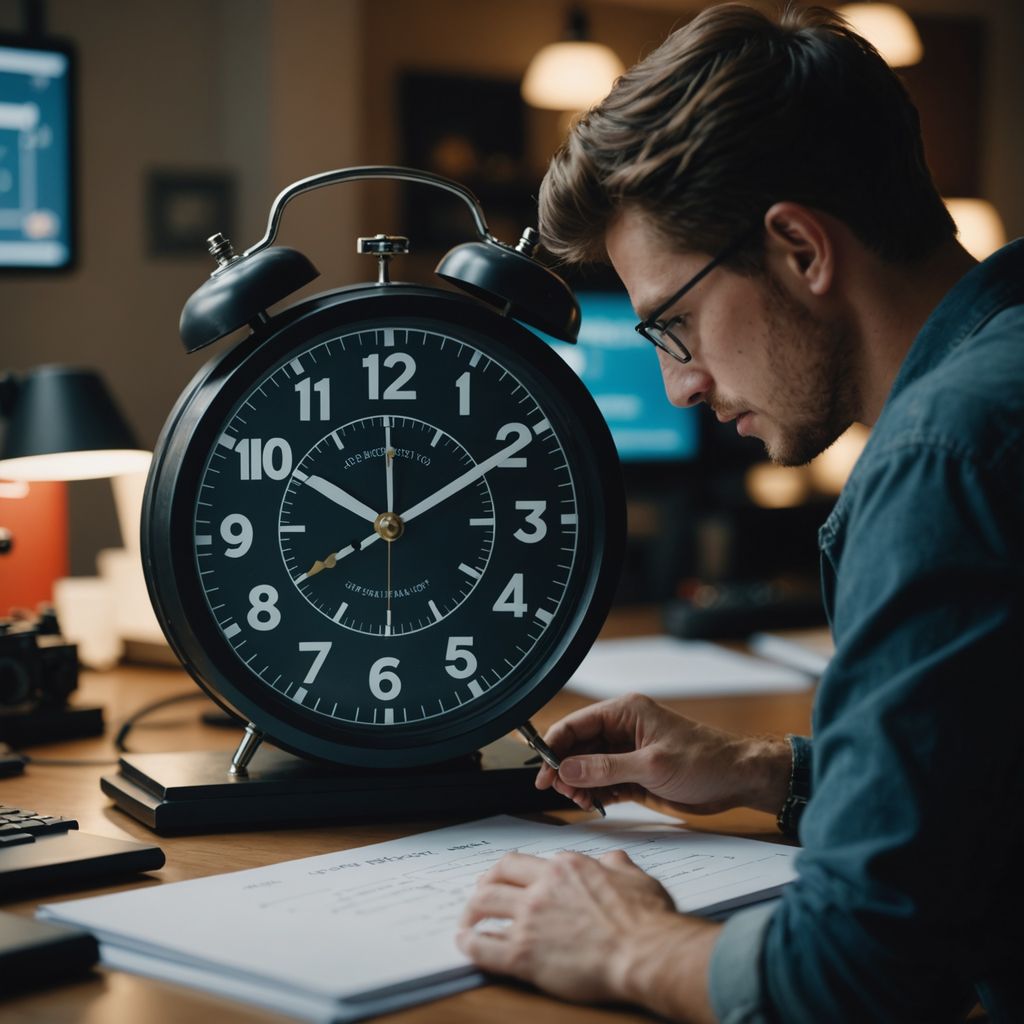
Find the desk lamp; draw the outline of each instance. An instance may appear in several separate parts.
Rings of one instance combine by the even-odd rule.
[[[46,365],[19,376],[8,374],[0,378],[0,416],[7,421],[7,428],[0,450],[0,479],[27,481],[90,479],[146,470],[150,454],[140,449],[111,395],[96,372],[80,367]]]
[[[147,467],[150,454],[141,450],[104,384],[96,372],[82,368],[53,365],[38,367],[22,375],[7,374],[0,377],[0,418],[7,424],[0,450],[0,479],[27,482],[82,480],[141,470]],[[78,681],[75,648],[63,642],[51,611],[34,620],[5,621],[0,629],[0,732],[7,741],[25,745],[101,733],[103,728],[101,708],[68,707],[66,701]],[[13,547],[18,558],[19,538],[0,528],[0,552]],[[34,538],[52,548],[53,537]],[[33,547],[33,537],[27,536],[26,555]],[[53,530],[53,524],[42,522],[43,530]],[[37,572],[37,559],[28,559]]]

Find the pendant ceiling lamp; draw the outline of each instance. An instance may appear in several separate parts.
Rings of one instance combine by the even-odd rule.
[[[589,40],[586,15],[578,8],[573,8],[569,13],[567,34],[564,40],[544,46],[532,59],[523,78],[521,89],[524,100],[534,107],[564,111],[580,111],[588,109],[601,101],[609,92],[616,78],[624,72],[624,65],[610,47]]]
[[[839,7],[838,12],[848,23],[853,30],[871,43],[890,67],[903,67],[919,63],[923,56],[923,45],[913,21],[903,9],[893,4],[885,3],[851,3]]]
[[[1007,242],[1006,231],[1000,216],[993,204],[981,198],[948,198],[944,201],[956,225],[961,245],[976,259],[983,260]]]

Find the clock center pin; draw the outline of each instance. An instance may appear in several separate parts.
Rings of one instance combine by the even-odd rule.
[[[398,539],[404,532],[405,526],[400,516],[392,512],[384,512],[378,515],[374,523],[374,528],[379,536],[387,542],[392,542]]]

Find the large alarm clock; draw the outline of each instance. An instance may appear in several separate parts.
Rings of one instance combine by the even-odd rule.
[[[578,330],[579,306],[562,280],[532,259],[532,230],[513,248],[494,239],[472,194],[452,181],[405,168],[369,167],[333,171],[300,181],[277,196],[265,239],[239,256],[221,235],[211,240],[219,268],[185,305],[180,330],[190,352],[248,325],[248,335],[205,365],[181,396],[158,442],[144,500],[143,559],[151,597],[169,643],[201,688],[248,725],[248,741],[235,757],[240,771],[263,736],[299,755],[365,767],[409,767],[465,755],[525,723],[569,679],[595,638],[610,606],[623,552],[624,502],[617,457],[606,423],[576,373],[523,322],[572,343]],[[360,250],[378,259],[376,280],[323,293],[269,315],[268,308],[318,275],[310,262],[295,250],[273,246],[284,205],[301,192],[348,180],[383,176],[438,186],[466,201],[479,236],[448,253],[436,272],[458,290],[392,282],[388,262],[406,249],[406,240],[382,235],[360,240]]]

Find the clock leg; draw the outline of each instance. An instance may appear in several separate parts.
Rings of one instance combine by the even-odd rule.
[[[248,722],[245,733],[232,758],[229,775],[240,777],[247,777],[247,767],[264,738],[264,734],[257,729],[253,723]]]

